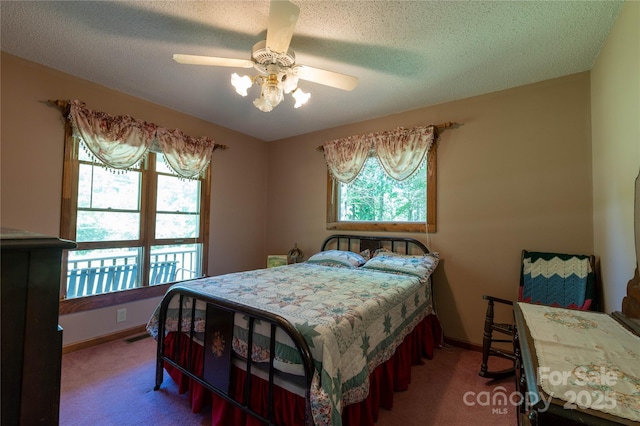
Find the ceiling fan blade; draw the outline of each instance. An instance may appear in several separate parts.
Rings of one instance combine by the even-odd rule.
[[[299,15],[299,8],[289,1],[275,0],[271,0],[267,31],[266,46],[272,51],[278,53],[287,53],[296,23]]]
[[[358,85],[358,78],[353,76],[306,66],[304,65],[297,66],[297,76],[301,79],[306,80],[344,90],[351,91]]]
[[[205,56],[178,54],[174,54],[173,57],[174,61],[183,64],[202,65],[247,68],[253,68],[254,64],[252,61],[240,59],[224,58]]]

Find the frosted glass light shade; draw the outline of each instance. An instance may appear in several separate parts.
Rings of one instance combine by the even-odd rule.
[[[303,105],[308,101],[310,97],[310,93],[306,93],[301,90],[301,89],[297,88],[297,89],[293,91],[292,96],[295,100],[296,101],[294,107],[294,108],[298,108]]]
[[[276,85],[268,84],[263,87],[262,96],[272,107],[276,107],[283,99],[283,94],[282,90]]]
[[[282,77],[280,86],[286,95],[296,90],[297,85],[299,80],[297,76],[293,70],[287,69]]]
[[[233,73],[231,77],[231,83],[234,87],[237,93],[244,97],[248,95],[247,90],[253,85],[252,81],[250,77],[245,75],[245,76],[240,77],[237,73]]]
[[[262,97],[260,97],[255,99],[253,103],[256,108],[263,112],[269,112],[273,109],[272,105],[268,102]]]

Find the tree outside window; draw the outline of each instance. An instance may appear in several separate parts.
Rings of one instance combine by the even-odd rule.
[[[419,168],[408,178],[402,181],[395,180],[387,175],[377,159],[373,155],[366,160],[362,170],[354,180],[347,184],[335,181],[327,174],[327,229],[368,231],[421,232],[435,232],[436,186],[435,176],[437,147],[434,143]]]

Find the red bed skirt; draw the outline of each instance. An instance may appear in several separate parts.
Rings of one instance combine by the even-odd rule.
[[[413,329],[389,360],[379,366],[371,373],[369,395],[364,401],[344,407],[342,416],[344,425],[373,425],[378,417],[379,406],[388,409],[392,408],[394,391],[402,391],[408,388],[411,378],[411,366],[423,363],[423,357],[431,359],[435,348],[442,345],[442,330],[436,315],[429,315]],[[180,393],[189,392],[193,413],[200,412],[205,405],[212,404],[212,425],[256,426],[262,424],[257,419],[244,414],[238,409],[200,385],[192,381],[170,365],[165,364],[165,368],[174,381],[178,384]],[[304,398],[277,387],[274,392],[274,411],[276,424],[287,426],[295,426],[304,424],[305,412],[305,403]],[[266,395],[268,382],[257,377],[252,381],[251,408],[266,415],[267,411],[267,400],[260,395]],[[236,399],[242,398],[246,372],[235,367],[231,379],[231,392]],[[193,365],[202,367],[203,350],[199,345],[194,345],[192,357]],[[165,340],[165,353],[172,353],[176,340],[171,332]],[[180,352],[180,364],[186,361],[187,351]],[[198,376],[202,371],[194,371]],[[185,345],[187,339],[182,339]]]

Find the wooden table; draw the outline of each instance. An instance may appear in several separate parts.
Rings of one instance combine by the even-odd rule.
[[[514,351],[516,355],[516,390],[523,398],[517,411],[518,417],[518,424],[533,425],[618,425],[639,425],[640,423],[595,409],[571,408],[565,408],[568,402],[557,398],[553,398],[545,392],[539,382],[539,356],[528,324],[519,303],[514,303],[514,311],[516,330],[514,342]],[[628,320],[620,311],[612,315],[600,314],[616,320],[619,326],[640,336],[640,328],[635,320]],[[536,341],[538,348],[545,344],[544,341]],[[584,338],[584,329],[579,338]]]

